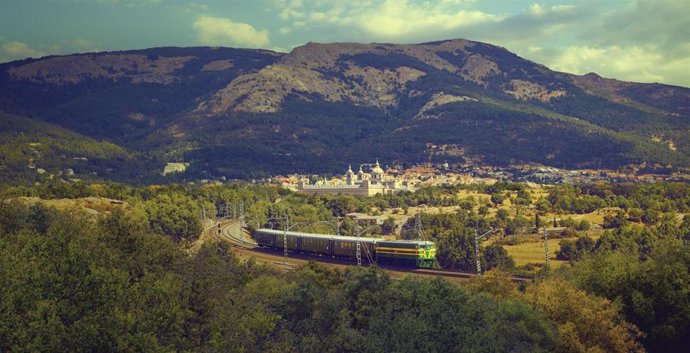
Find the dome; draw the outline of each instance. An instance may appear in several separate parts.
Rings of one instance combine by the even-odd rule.
[[[379,163],[377,159],[375,166],[372,169],[372,173],[375,174],[384,174],[384,172],[382,168],[381,168]]]

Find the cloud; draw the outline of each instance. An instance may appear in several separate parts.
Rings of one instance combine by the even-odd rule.
[[[6,62],[31,57],[35,58],[45,56],[46,54],[40,51],[34,49],[22,42],[16,41],[10,41],[0,46],[0,62]]]
[[[468,10],[459,8],[462,3],[442,1],[437,3],[429,2],[418,4],[403,0],[398,1],[387,0],[382,3],[364,12],[354,21],[358,27],[375,36],[380,37],[397,39],[401,37],[434,35],[435,36],[465,27],[498,21],[502,17],[474,10]]]
[[[236,45],[252,47],[267,47],[270,42],[268,30],[257,30],[249,24],[237,22],[225,18],[205,16],[199,16],[192,26],[197,32],[197,38],[202,44],[209,45]]]
[[[484,23],[499,21],[503,16],[466,8],[473,0],[436,0],[419,2],[410,0],[373,0],[351,1],[336,0],[332,1],[312,0],[275,0],[274,4],[281,19],[292,22],[291,27],[323,28],[327,26],[341,27],[345,31],[351,29],[350,33],[361,36],[367,40],[388,40],[409,42],[433,39],[449,35],[452,31]]]
[[[496,10],[486,10],[473,0],[272,0],[280,34],[300,36],[308,40],[333,41],[381,41],[406,43],[453,38],[464,38],[499,45],[527,58],[558,70],[575,73],[596,72],[607,77],[646,82],[657,81],[690,86],[690,75],[688,62],[690,42],[690,13],[687,9],[687,0],[613,0],[605,2],[598,0],[526,1],[521,5],[512,4]]]
[[[49,50],[50,53],[63,53],[67,54],[74,53],[97,52],[102,50],[99,44],[93,42],[82,38],[74,38],[76,39],[63,40],[59,43],[52,45]]]
[[[669,60],[660,48],[656,46],[619,46],[603,47],[572,46],[561,50],[551,58],[544,58],[546,64],[556,70],[579,74],[584,74],[590,72],[596,72],[604,76],[623,80],[639,82],[659,82],[674,83],[680,85],[687,85],[687,69],[690,65],[690,47],[686,48],[685,55],[678,58]]]
[[[638,44],[643,43],[660,45],[666,47],[673,47],[677,45],[690,42],[690,13],[687,0],[637,0],[630,5],[601,16],[601,24],[588,30],[582,32],[583,39],[589,39],[600,45],[615,45]]]

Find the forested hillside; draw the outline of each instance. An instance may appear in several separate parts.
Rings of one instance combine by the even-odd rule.
[[[345,195],[299,195],[281,188],[240,183],[201,186],[181,185],[133,187],[120,184],[66,183],[56,181],[39,185],[4,185],[0,197],[0,315],[0,347],[4,350],[71,351],[196,351],[200,350],[378,352],[388,351],[531,352],[545,351],[683,352],[688,343],[690,327],[690,186],[674,183],[564,186],[551,187],[541,192],[515,183],[425,188],[414,193],[369,197]],[[288,213],[293,223],[313,224],[302,231],[326,232],[317,222],[332,221],[350,212],[421,212],[425,235],[438,245],[438,260],[441,267],[474,271],[474,231],[493,229],[496,235],[479,246],[485,276],[459,285],[439,280],[407,279],[395,282],[378,269],[353,269],[342,272],[311,264],[289,273],[240,259],[224,243],[208,242],[196,247],[202,227],[202,208],[209,215],[223,215],[226,204],[244,204],[246,223],[267,226],[269,218]],[[551,234],[557,243],[551,268],[543,265],[543,246],[538,247],[538,263],[516,264],[509,248],[530,239],[524,233],[536,227],[551,228],[551,218],[558,218],[559,234]],[[55,203],[48,200],[101,197],[107,201],[98,206],[69,207],[65,200]],[[531,273],[535,280],[515,285],[506,273]],[[578,215],[603,213],[603,222],[594,224],[572,219]],[[341,224],[341,234],[353,234],[357,227],[346,217]],[[390,234],[392,223],[369,230],[375,234]],[[402,238],[418,236],[403,225]]]
[[[638,84],[602,78],[594,74],[579,76],[560,73],[524,59],[500,47],[463,39],[410,45],[341,43],[331,44],[308,43],[287,54],[264,51],[222,48],[159,48],[131,51],[58,56],[0,64],[0,111],[47,121],[87,136],[116,144],[128,150],[155,156],[158,165],[167,162],[190,162],[186,178],[230,177],[246,178],[292,172],[332,172],[343,169],[347,162],[380,158],[389,163],[415,163],[429,160],[497,165],[532,163],[568,168],[609,168],[645,164],[650,169],[684,169],[690,165],[690,124],[689,115],[690,89],[657,84]],[[148,169],[132,174],[147,175]]]
[[[136,179],[144,177],[141,173],[145,171],[144,165],[152,166],[145,154],[135,152],[106,141],[101,141],[79,134],[56,125],[29,118],[0,113],[0,181],[35,180],[37,176],[62,175],[67,176],[77,172],[80,176],[99,176],[114,179]]]

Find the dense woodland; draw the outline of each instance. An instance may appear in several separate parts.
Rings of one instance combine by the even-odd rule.
[[[54,182],[37,185],[6,185],[1,188],[0,227],[0,351],[166,351],[323,352],[455,351],[460,352],[682,352],[690,341],[690,219],[674,216],[690,207],[690,186],[683,184],[564,185],[551,188],[547,196],[534,201],[524,184],[502,183],[491,185],[425,188],[413,193],[361,198],[340,195],[304,196],[274,187],[240,183],[202,186],[182,185],[135,187],[115,183],[95,184]],[[396,207],[402,212],[419,205],[459,206],[455,213],[422,214],[425,234],[439,245],[438,261],[443,267],[473,270],[474,230],[496,229],[500,241],[481,247],[484,269],[495,269],[487,275],[458,286],[441,280],[407,279],[395,282],[377,268],[332,271],[313,264],[287,274],[250,262],[242,262],[222,243],[208,243],[194,253],[189,246],[201,233],[201,213],[223,215],[226,206],[242,204],[249,224],[268,226],[272,219],[288,213],[294,222],[332,221],[351,211],[375,212]],[[605,220],[605,231],[596,242],[583,235],[575,241],[564,240],[559,255],[573,264],[560,270],[540,269],[531,283],[514,285],[505,273],[520,272],[499,242],[514,239],[516,229],[534,227],[551,220],[487,211],[491,204],[507,200],[542,213],[568,214],[606,208],[615,208]],[[56,208],[26,200],[90,197],[120,200],[98,213],[67,207]],[[454,197],[461,188],[477,190],[491,196],[488,201]],[[589,226],[562,217],[560,224],[576,234]],[[343,222],[342,233],[354,232],[354,225]],[[323,223],[305,231],[329,231]],[[391,232],[386,223],[376,233]],[[403,236],[414,237],[405,227]]]

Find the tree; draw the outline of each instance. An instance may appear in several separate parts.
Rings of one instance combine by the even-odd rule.
[[[649,351],[660,352],[684,352],[690,341],[690,249],[678,239],[664,239],[654,244],[652,251],[641,262],[639,252],[629,250],[601,253],[578,262],[572,269],[572,277],[575,284],[591,293],[602,296],[620,304],[626,319],[641,329],[647,336],[641,341]]]
[[[622,210],[618,210],[614,215],[605,215],[603,220],[602,227],[606,229],[611,229],[620,228],[628,224],[628,220],[625,216],[625,214]]]
[[[552,206],[548,199],[541,197],[536,201],[535,206],[536,209],[543,214],[551,211],[552,210]]]
[[[357,200],[354,196],[350,195],[335,195],[331,200],[327,202],[327,206],[332,212],[334,216],[339,217],[344,217],[346,214],[354,212],[358,209],[358,204]]]
[[[630,208],[628,211],[628,219],[632,222],[641,222],[644,212],[642,209],[638,208]]]
[[[591,227],[591,226],[590,222],[585,219],[582,219],[577,225],[575,229],[579,231],[586,231],[590,229]]]
[[[557,323],[560,339],[556,348],[555,352],[618,352],[622,353],[637,352],[645,352],[638,341],[642,334],[635,326],[625,321],[618,313],[615,305],[608,300],[588,294],[562,279],[544,281],[528,287],[523,297],[525,301],[537,308],[544,311],[549,318]]]
[[[437,260],[442,267],[452,269],[456,269],[466,271],[476,271],[474,236],[469,228],[463,230],[457,230],[440,238],[438,242]],[[486,260],[482,258],[484,262]]]
[[[174,191],[168,194],[158,194],[146,203],[145,207],[148,214],[151,229],[159,234],[168,236],[177,241],[184,240],[194,240],[200,235],[202,228],[201,222],[202,210],[204,206],[207,215],[211,215],[215,213],[213,207],[209,202],[203,205],[188,196]]]
[[[565,239],[560,241],[560,249],[557,253],[557,259],[571,261],[571,262],[582,259],[585,256],[593,253],[595,247],[595,243],[593,239],[585,236],[586,237],[580,237],[574,241]]]
[[[644,210],[641,220],[645,225],[652,225],[656,224],[659,220],[660,216],[660,212],[656,209],[649,208]]]
[[[396,228],[395,220],[391,217],[388,217],[383,223],[381,226],[381,230],[382,234],[392,234],[395,232]]]
[[[343,235],[353,236],[356,235],[356,226],[357,228],[355,221],[350,217],[343,217],[342,222],[340,226],[340,234]]]
[[[486,247],[483,251],[483,256],[485,260],[486,264],[486,270],[497,268],[501,270],[509,270],[515,268],[515,263],[513,259],[503,247],[498,245],[493,244]]]
[[[491,195],[491,202],[495,205],[493,206],[497,207],[500,205],[502,205],[505,200],[505,196],[503,194],[499,193],[495,193]]]
[[[572,240],[564,239],[559,242],[560,249],[556,252],[556,259],[561,260],[570,261],[574,259],[575,257],[576,250],[574,242]]]

